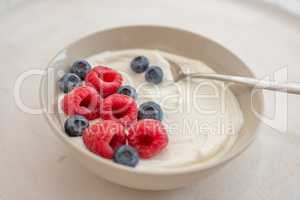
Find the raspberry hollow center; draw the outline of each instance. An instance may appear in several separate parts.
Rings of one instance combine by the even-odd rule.
[[[143,136],[139,136],[138,139],[139,143],[145,146],[151,145],[153,141],[153,137],[148,135],[141,135]]]
[[[126,116],[129,111],[129,108],[120,107],[118,108],[113,108],[112,111],[114,117],[118,119],[122,118],[122,117]]]
[[[113,82],[115,79],[116,78],[116,74],[114,73],[106,72],[108,73],[99,74],[101,75],[97,76],[105,82]]]
[[[91,100],[91,95],[86,96],[80,103],[81,108],[82,107],[86,107],[86,108],[90,106]]]

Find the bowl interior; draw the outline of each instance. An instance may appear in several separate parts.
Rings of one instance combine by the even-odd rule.
[[[132,26],[113,29],[96,33],[79,40],[62,50],[50,63],[48,67],[48,75],[51,71],[59,72],[59,70],[65,70],[76,60],[80,58],[84,58],[104,51],[136,48],[151,49],[158,49],[175,54],[202,61],[219,73],[248,76],[253,78],[253,74],[250,70],[240,59],[225,48],[214,42],[202,36],[178,29],[155,26]],[[238,100],[244,115],[245,122],[237,141],[231,150],[220,160],[214,163],[202,164],[202,167],[196,165],[187,170],[196,170],[202,168],[215,166],[234,157],[247,147],[248,144],[253,140],[260,122],[252,111],[251,100],[256,102],[255,107],[256,112],[261,113],[263,109],[263,97],[261,92],[259,91],[252,97],[250,88],[234,85],[231,88]],[[41,100],[43,107],[47,109],[46,115],[48,120],[57,133],[67,144],[71,144],[68,137],[65,136],[61,123],[58,116],[57,105],[57,99],[59,92],[55,84],[59,77],[55,72],[53,77],[48,76],[43,79],[41,87]],[[99,159],[96,156],[91,159],[98,159],[99,162],[105,162],[104,159]]]

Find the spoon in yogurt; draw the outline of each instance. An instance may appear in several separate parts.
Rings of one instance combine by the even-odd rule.
[[[188,74],[183,71],[181,66],[177,63],[172,61],[172,60],[165,58],[169,63],[170,65],[171,74],[172,74],[174,82],[178,82],[187,78],[195,78],[210,79],[222,81],[227,82],[231,82],[245,85],[259,89],[263,89],[277,91],[284,92],[292,94],[300,94],[300,84],[294,83],[280,83],[273,81],[260,80],[253,78],[246,77],[221,74],[205,73],[190,73]]]

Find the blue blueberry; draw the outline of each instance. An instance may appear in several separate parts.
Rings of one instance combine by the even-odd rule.
[[[74,88],[80,85],[81,85],[82,80],[81,82],[80,76],[79,78],[76,74],[72,73],[68,73],[66,74],[58,81],[58,85],[60,89],[62,92],[67,93],[69,92]]]
[[[120,87],[117,92],[117,93],[129,96],[135,99],[137,98],[137,94],[136,89],[131,86],[127,85]]]
[[[139,120],[146,119],[153,119],[161,121],[163,117],[163,112],[160,106],[156,103],[152,101],[148,101],[150,102],[146,102],[140,105],[138,114],[138,118]]]
[[[130,65],[132,70],[137,73],[142,73],[146,71],[148,69],[149,65],[149,61],[147,57],[143,56],[139,56],[135,58],[131,61],[131,65]]]
[[[79,60],[79,61],[74,62],[71,68],[71,73],[74,73],[77,74],[83,81],[87,73],[91,70],[91,66],[87,61],[83,60]]]
[[[89,127],[89,121],[84,117],[79,115],[76,115],[72,116],[65,121],[64,127],[66,134],[70,136],[71,137],[76,137],[81,136],[85,128]]]
[[[162,70],[161,68],[156,66],[153,66],[151,67],[146,71],[145,76],[146,81],[150,82],[151,83],[158,84],[162,82],[163,78],[164,75]]]
[[[113,158],[114,162],[116,162],[116,163],[131,167],[135,167],[138,164],[139,160],[139,156],[137,150],[132,147],[128,145],[124,145],[120,147],[116,150],[116,151]]]

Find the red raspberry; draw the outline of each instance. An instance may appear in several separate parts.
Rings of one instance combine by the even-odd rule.
[[[83,134],[83,141],[86,147],[92,152],[96,154],[105,158],[111,159],[113,156],[115,150],[126,143],[126,136],[124,128],[122,125],[116,122],[110,120],[106,120],[101,123],[98,123],[93,125],[88,128],[86,128]]]
[[[85,86],[81,86],[79,87],[72,90],[72,91],[65,95],[62,101],[62,108],[66,115],[73,115],[77,114],[85,117],[90,120],[92,120],[100,117],[100,107],[102,103],[102,99],[98,93],[93,87]]]
[[[120,123],[126,127],[133,123],[137,121],[138,110],[137,105],[134,99],[128,96],[120,94],[113,94],[104,99],[103,106],[101,111],[101,115],[102,119],[107,120],[113,120]]]
[[[158,154],[159,153],[167,146],[168,142],[168,136],[166,131],[163,125],[162,125],[160,121],[152,119],[145,119],[139,121],[130,128],[128,133],[128,142],[132,147],[136,148],[138,152],[140,157],[145,159],[150,158]]]
[[[118,88],[122,85],[123,78],[122,77],[119,73],[114,70],[110,68],[101,66],[97,66],[92,69],[92,70],[88,72],[85,78],[86,83],[92,85],[98,90],[100,94],[104,97],[108,96],[117,92]]]

